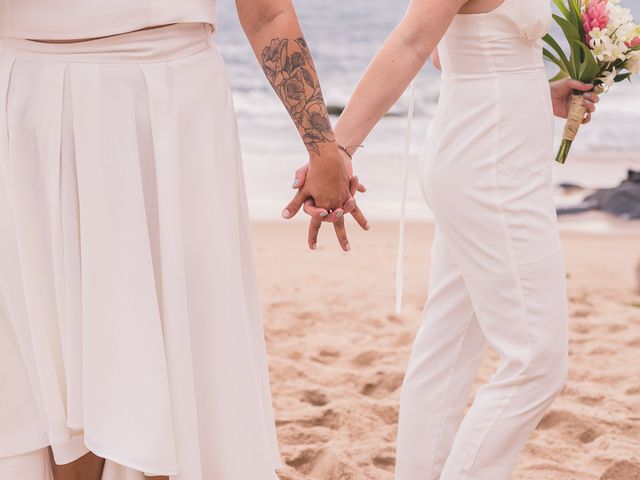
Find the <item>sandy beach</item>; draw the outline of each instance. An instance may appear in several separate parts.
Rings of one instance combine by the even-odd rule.
[[[427,293],[430,249],[434,227],[427,222],[408,225],[405,307],[401,315],[394,315],[394,275],[398,225],[390,223],[375,224],[368,234],[351,228],[352,253],[340,253],[329,229],[325,227],[317,253],[306,250],[305,227],[299,223],[254,223],[255,242],[278,430],[285,466],[279,473],[282,480],[391,480],[393,476],[395,440],[399,390]],[[567,263],[570,306],[570,370],[568,386],[540,423],[526,448],[512,479],[518,480],[640,480],[640,294],[637,290],[636,265],[640,259],[640,227],[636,224],[612,229],[607,233],[590,233],[562,227]],[[485,383],[497,365],[497,357],[489,351],[476,383]]]

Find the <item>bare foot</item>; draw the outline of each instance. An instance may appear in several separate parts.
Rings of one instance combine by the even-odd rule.
[[[54,480],[100,480],[101,478],[104,466],[104,459],[101,458],[90,452],[71,463],[63,465],[57,465],[53,459],[53,455],[51,449],[49,449],[50,456],[53,475]]]

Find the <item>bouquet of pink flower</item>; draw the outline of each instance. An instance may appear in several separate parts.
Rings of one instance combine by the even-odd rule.
[[[552,35],[545,35],[544,40],[550,48],[544,48],[544,57],[561,69],[556,79],[570,77],[585,83],[593,84],[599,93],[605,92],[614,84],[631,78],[632,74],[640,74],[640,26],[635,23],[629,9],[623,8],[620,4],[620,0],[553,0],[561,15],[553,15],[554,20],[558,23],[569,45],[570,51],[568,56]],[[576,91],[573,95],[561,145],[556,160],[561,163],[565,162],[586,112],[581,92]]]

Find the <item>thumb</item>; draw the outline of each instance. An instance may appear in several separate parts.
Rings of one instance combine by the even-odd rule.
[[[587,84],[579,81],[578,80],[570,79],[567,83],[568,87],[574,90],[585,91],[589,91],[593,89],[595,87],[591,84]]]
[[[306,177],[309,167],[308,163],[295,172],[295,176],[292,188],[296,189],[300,189],[304,186],[306,179]]]
[[[302,191],[303,190],[298,190],[293,199],[282,212],[282,217],[285,219],[289,219],[296,215],[300,209],[307,198],[307,194]]]

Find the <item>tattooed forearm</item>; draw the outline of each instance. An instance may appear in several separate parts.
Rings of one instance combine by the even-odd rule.
[[[286,107],[301,135],[307,148],[311,152],[320,153],[319,144],[335,141],[335,139],[311,55],[304,38],[299,38],[291,43],[288,39],[274,38],[269,45],[263,49],[260,62],[267,77],[276,92]]]

